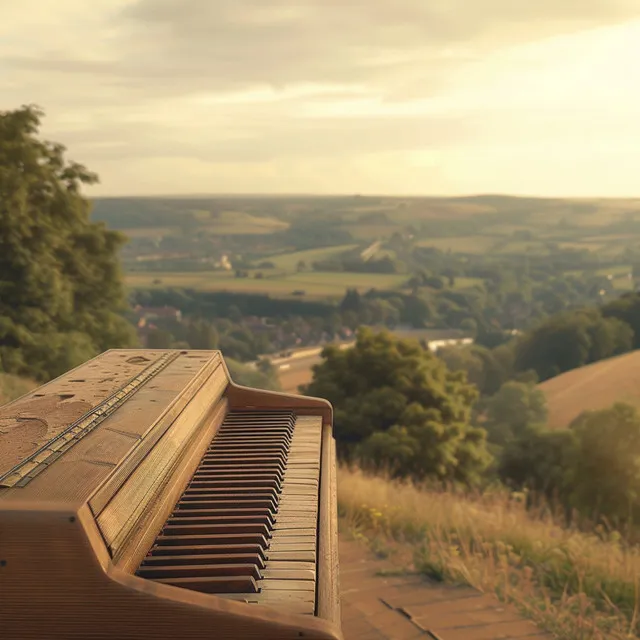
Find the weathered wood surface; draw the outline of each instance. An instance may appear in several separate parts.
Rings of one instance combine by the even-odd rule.
[[[552,640],[552,636],[543,633],[531,622],[522,618],[513,607],[500,603],[495,596],[481,593],[469,587],[453,587],[427,580],[415,574],[388,575],[399,569],[391,561],[378,559],[360,543],[342,538],[340,542],[340,569],[342,624],[344,640],[484,640]]]

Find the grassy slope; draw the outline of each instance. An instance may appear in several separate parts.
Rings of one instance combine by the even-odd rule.
[[[523,613],[558,638],[569,640],[618,640],[637,637],[638,576],[640,572],[640,552],[636,549],[625,549],[615,538],[605,539],[566,530],[541,514],[527,513],[521,503],[505,492],[475,497],[423,490],[410,485],[400,485],[378,477],[367,477],[360,472],[341,469],[339,473],[339,507],[343,525],[358,536],[367,539],[378,552],[413,555],[413,567],[438,580],[469,584],[483,591],[495,592],[501,599],[515,603]]]
[[[617,357],[601,361],[563,374],[542,383],[538,386],[545,394],[548,403],[549,413],[548,425],[553,428],[564,428],[584,410],[594,410],[606,408],[617,402],[625,402],[640,408],[640,351],[635,351]]]
[[[307,263],[307,267],[311,267],[313,262],[334,259],[344,253],[359,246],[356,244],[347,244],[303,251],[299,251],[277,255],[265,259],[275,264],[276,268],[292,271],[296,270],[299,261],[303,261]]]

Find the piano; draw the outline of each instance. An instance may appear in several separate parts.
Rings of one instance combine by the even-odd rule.
[[[247,388],[233,383],[220,351],[110,350],[0,409],[0,636],[5,640],[81,639],[85,640],[341,639],[338,585],[336,467],[331,405],[325,400]]]

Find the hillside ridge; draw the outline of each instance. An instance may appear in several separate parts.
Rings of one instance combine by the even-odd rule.
[[[548,427],[553,428],[566,428],[582,411],[609,408],[614,402],[626,402],[640,409],[640,349],[614,357],[593,363],[564,373],[539,384],[538,388],[545,393],[548,405]]]

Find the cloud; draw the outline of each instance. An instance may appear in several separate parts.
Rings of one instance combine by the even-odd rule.
[[[287,166],[298,181],[318,166],[352,167],[354,181],[370,173],[373,186],[385,171],[373,168],[376,153],[380,162],[406,160],[397,167],[400,185],[402,172],[415,178],[418,170],[411,163],[416,152],[468,148],[519,139],[526,146],[521,124],[540,135],[549,130],[561,136],[568,120],[556,109],[570,110],[576,104],[566,59],[584,61],[588,48],[577,56],[574,43],[547,56],[541,71],[539,42],[619,25],[640,16],[639,0],[295,0],[20,0],[0,0],[0,102],[8,107],[34,101],[46,109],[45,134],[66,144],[74,156],[103,174],[104,190],[131,189],[130,170],[135,161],[137,175],[153,158],[164,158],[158,167],[191,159],[202,177],[208,173],[201,165],[226,163],[226,176],[234,162],[245,177],[246,191],[252,191],[252,170],[263,183],[272,174],[255,166],[277,165],[280,177]],[[174,176],[164,176],[173,191],[185,191]],[[536,103],[556,114],[537,118]],[[606,78],[612,71],[596,66]],[[585,118],[582,132],[594,123]],[[638,105],[634,95],[626,103]]]
[[[388,99],[431,94],[445,86],[457,67],[499,48],[598,25],[617,23],[640,13],[636,0],[582,0],[576,1],[538,0],[430,0],[347,0],[269,0],[142,0],[109,4],[104,0],[80,5],[77,0],[65,0],[77,13],[64,12],[35,49],[26,46],[16,55],[6,52],[4,62],[20,72],[36,72],[103,82],[114,89],[140,96],[184,95],[188,91],[236,91],[262,85],[280,88],[304,82],[365,85]],[[33,10],[48,3],[44,0],[26,0]]]
[[[128,72],[136,78],[152,71],[148,78],[152,80],[157,72],[208,83],[212,89],[223,90],[265,84],[277,87],[313,80],[321,83],[365,84],[389,99],[431,95],[447,86],[457,67],[502,47],[604,24],[612,24],[640,13],[638,2],[621,0],[538,1],[522,0],[369,0],[365,1],[323,0],[274,1],[252,0],[220,0],[213,2],[198,0],[142,0],[126,8],[121,17],[143,41],[147,33],[159,36],[155,47],[145,50],[152,60],[141,58],[141,66],[131,65]]]
[[[472,133],[469,119],[452,117],[432,118],[349,118],[290,120],[283,121],[274,118],[270,124],[246,125],[236,131],[210,132],[202,131],[200,135],[189,135],[184,127],[176,126],[161,130],[156,127],[134,125],[110,130],[87,140],[85,132],[68,131],[64,138],[77,154],[89,159],[118,158],[188,157],[201,161],[241,163],[268,162],[281,157],[304,159],[310,157],[333,158],[335,164],[354,154],[367,154],[389,151],[408,151],[433,146],[447,146],[469,140]]]

